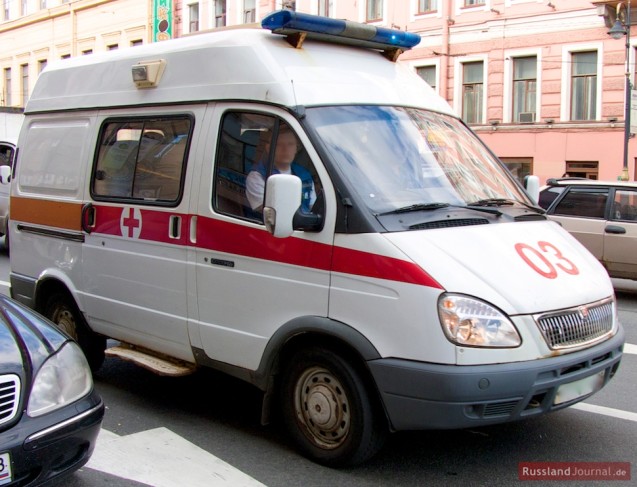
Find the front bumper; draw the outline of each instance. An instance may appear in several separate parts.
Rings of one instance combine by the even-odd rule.
[[[34,485],[43,485],[73,472],[81,467],[89,460],[95,446],[96,439],[100,429],[105,409],[104,404],[98,394],[94,392],[79,401],[50,414],[35,418],[28,418],[25,413],[20,421],[8,430],[2,432],[0,443],[0,453],[9,452],[11,459],[12,485],[23,487]]]
[[[556,404],[556,394],[561,385],[572,383],[600,374],[602,387],[607,384],[619,367],[624,343],[624,332],[621,324],[616,335],[602,343],[588,349],[560,356],[523,362],[470,366],[432,364],[396,359],[381,359],[368,362],[393,430],[456,429],[508,422],[542,414],[569,406],[591,395],[596,390]]]

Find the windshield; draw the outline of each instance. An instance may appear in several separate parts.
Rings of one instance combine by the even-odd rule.
[[[419,205],[456,205],[487,204],[492,200],[515,200],[528,203],[527,198],[506,171],[474,134],[458,120],[450,116],[421,109],[383,106],[338,106],[334,107],[318,107],[307,110],[307,120],[317,132],[333,160],[373,213],[378,214]]]

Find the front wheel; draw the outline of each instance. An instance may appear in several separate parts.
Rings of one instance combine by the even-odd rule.
[[[55,293],[49,298],[45,307],[45,311],[44,315],[56,325],[60,329],[77,341],[84,353],[92,371],[99,370],[105,359],[106,339],[102,336],[97,334],[90,329],[81,313],[71,298],[62,293]]]
[[[387,431],[380,409],[369,392],[360,373],[347,361],[335,353],[320,347],[299,352],[293,357],[283,379],[281,391],[282,409],[286,426],[293,440],[305,455],[318,463],[332,467],[338,467],[360,464],[375,455],[383,445]]]

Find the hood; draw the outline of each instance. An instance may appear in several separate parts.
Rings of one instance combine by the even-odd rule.
[[[550,311],[592,302],[613,295],[613,287],[605,269],[578,241],[556,223],[549,221],[534,221],[483,225],[420,231],[389,233],[384,236],[404,252],[407,256],[420,266],[447,291],[474,296],[489,302],[510,315],[527,314]]]
[[[14,373],[23,378],[37,370],[52,352],[58,349],[69,339],[41,317],[33,312],[4,296],[0,296],[0,374]]]

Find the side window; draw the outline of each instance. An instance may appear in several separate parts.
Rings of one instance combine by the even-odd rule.
[[[0,144],[0,165],[5,165],[12,166],[14,150],[12,146],[3,144]]]
[[[565,188],[563,187],[556,186],[554,187],[550,187],[541,192],[539,198],[539,204],[543,209],[548,209],[551,205],[559,196]]]
[[[302,181],[302,211],[309,213],[316,200],[318,179],[306,151],[300,142],[298,137],[288,124],[276,117],[244,112],[229,112],[223,117],[214,178],[213,206],[216,211],[246,219],[262,222],[262,209],[264,200],[265,182],[270,175],[283,173],[297,175]]]
[[[572,188],[562,199],[557,205],[553,213],[557,215],[597,218],[605,218],[605,212],[606,204],[608,197],[608,189],[586,188]]]
[[[616,190],[613,205],[613,210],[611,214],[611,219],[616,220],[633,221],[637,221],[637,191],[627,190]]]
[[[191,117],[181,116],[160,118],[116,120],[104,122],[101,131],[97,159],[92,181],[92,194],[94,198],[140,200],[144,202],[167,205],[176,203],[180,196],[192,125]]]

